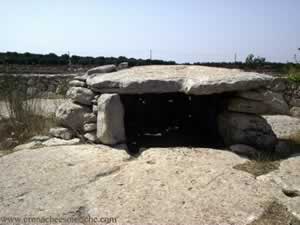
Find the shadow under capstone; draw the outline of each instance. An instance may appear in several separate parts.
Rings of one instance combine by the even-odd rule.
[[[169,93],[167,94],[151,94],[129,95],[121,95],[121,99],[125,110],[125,126],[128,148],[130,153],[137,154],[140,148],[161,147],[200,147],[221,148],[225,147],[223,141],[219,134],[217,120],[218,114],[224,110],[224,96],[229,94],[200,95],[202,96],[188,95],[177,93]]]

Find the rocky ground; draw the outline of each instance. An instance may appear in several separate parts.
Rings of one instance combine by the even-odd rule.
[[[4,156],[0,158],[0,217],[25,217],[29,216],[40,217],[44,216],[61,217],[117,217],[117,224],[203,224],[207,225],[224,224],[278,224],[262,222],[272,220],[268,214],[276,209],[283,215],[278,220],[279,224],[297,224],[297,218],[299,225],[300,213],[300,156],[294,156],[281,162],[279,168],[267,174],[256,177],[249,173],[233,168],[238,165],[246,163],[248,160],[228,151],[196,148],[192,149],[184,148],[149,149],[145,151],[137,158],[132,158],[123,150],[113,149],[100,145],[74,145],[76,146],[45,147],[34,149],[26,149]]]

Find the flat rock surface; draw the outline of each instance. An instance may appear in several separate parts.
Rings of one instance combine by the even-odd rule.
[[[235,69],[229,69],[200,66],[188,66],[178,65],[176,66],[140,66],[111,73],[101,74],[94,74],[88,77],[87,84],[92,87],[93,90],[101,92],[107,92],[129,94],[152,93],[161,93],[182,92],[182,93],[199,95],[206,94],[219,93],[228,91],[247,90],[268,85],[272,80],[271,76],[249,72],[245,72]]]
[[[283,203],[288,209],[290,213],[294,216],[300,221],[300,155],[296,156],[288,159],[281,162],[279,170],[276,170],[266,175],[262,175],[257,179],[267,182],[274,183],[279,187],[279,191],[277,197],[279,201]]]
[[[191,148],[154,148],[146,150],[137,158],[130,157],[125,151],[114,149],[100,145],[76,145],[78,146],[46,147],[38,149],[24,150],[7,155],[0,158],[0,217],[6,216],[23,217],[27,216],[42,217],[62,217],[66,218],[78,216],[105,217],[117,217],[117,224],[198,224],[209,225],[250,224],[254,220],[260,217],[264,211],[266,203],[271,201],[279,195],[282,199],[287,197],[282,194],[280,185],[265,179],[256,179],[253,175],[233,168],[233,166],[248,161],[230,152],[211,149]],[[292,178],[299,179],[300,170],[294,170]],[[300,157],[296,157],[297,162],[299,166]]]

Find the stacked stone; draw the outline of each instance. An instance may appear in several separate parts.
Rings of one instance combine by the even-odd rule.
[[[285,93],[288,89],[287,85],[288,81],[286,79],[276,78],[266,88],[254,89],[255,90],[237,92],[236,95],[229,99],[227,103],[227,111],[219,116],[219,120],[220,132],[224,140],[227,145],[240,144],[244,144],[252,146],[263,151],[272,151],[277,149],[277,146],[282,144],[277,139],[275,134],[273,132],[271,127],[262,115],[283,115],[300,116],[296,112],[298,108],[292,104],[300,103],[300,98],[297,98],[294,94],[288,103]],[[232,149],[236,148],[234,145]]]
[[[275,78],[272,83],[268,86],[268,89],[274,92],[281,94],[287,104],[289,109],[289,113],[286,113],[294,117],[296,117],[300,118],[300,87],[299,83],[292,82],[285,78]]]
[[[86,141],[94,143],[101,143],[109,145],[115,145],[125,141],[125,131],[119,128],[115,129],[121,122],[123,128],[123,116],[124,112],[120,98],[117,94],[103,94],[95,92],[89,88],[86,82],[87,78],[95,74],[110,73],[128,67],[128,63],[121,63],[118,67],[114,65],[107,65],[94,68],[88,71],[82,76],[78,76],[69,82],[70,89],[67,92],[67,96],[70,100],[59,107],[56,113],[56,117],[61,127],[54,128],[50,129],[50,134],[55,137],[65,139],[70,139],[78,135]]]
[[[252,111],[250,112],[258,114],[275,115],[275,114],[288,115],[300,118],[300,85],[296,83],[292,82],[285,78],[275,78],[267,88],[248,92],[241,92],[239,97],[244,98],[244,100],[238,99],[233,100],[230,104],[232,108],[240,107],[242,111],[246,110],[247,112]]]

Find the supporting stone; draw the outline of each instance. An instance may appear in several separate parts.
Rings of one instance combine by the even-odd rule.
[[[113,145],[125,142],[126,136],[125,138],[124,115],[124,109],[119,94],[102,94],[98,99],[98,106],[97,129],[97,137],[101,143],[109,145]]]
[[[218,120],[219,131],[226,145],[243,144],[255,147],[259,150],[264,151],[273,151],[277,142],[277,138],[272,129],[265,119],[257,115],[245,114],[241,113],[225,112],[219,115]]]

